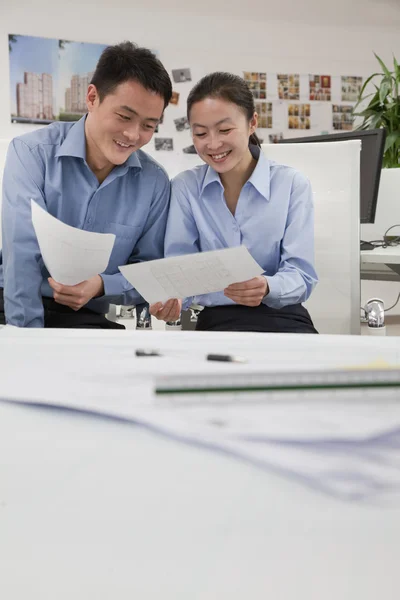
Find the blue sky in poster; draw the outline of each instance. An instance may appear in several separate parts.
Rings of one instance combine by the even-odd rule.
[[[66,42],[63,49],[59,49],[59,39],[53,39],[16,35],[16,42],[11,44],[10,65],[11,112],[16,114],[16,84],[24,81],[24,72],[43,73],[51,74],[53,78],[53,92],[55,113],[58,114],[60,108],[64,107],[65,99],[65,89],[70,86],[71,78],[73,74],[83,75],[93,71],[102,51],[107,45],[76,42]]]

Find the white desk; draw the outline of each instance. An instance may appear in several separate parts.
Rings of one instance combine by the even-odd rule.
[[[370,279],[393,281],[400,281],[400,246],[394,246],[396,247],[378,248],[371,250],[361,251],[361,280]]]
[[[275,600],[399,600],[400,509],[383,510],[341,503],[221,455],[187,446],[151,434],[135,426],[80,414],[0,403],[0,597],[6,600],[109,600],[113,598],[120,600],[264,600],[268,598]]]
[[[183,444],[128,423],[60,409],[48,409],[0,402],[0,598],[6,600],[133,600],[267,600],[399,600],[400,507],[384,509],[335,500],[286,479],[215,452]],[[134,345],[166,349],[175,340],[189,356],[170,363],[180,369],[198,350],[201,340],[216,352],[250,353],[264,349],[263,364],[290,363],[308,358],[328,363],[372,360],[377,353],[382,360],[399,359],[399,342],[394,338],[370,338],[329,336],[248,334],[178,333],[52,330],[11,330],[0,330],[0,394],[29,392],[29,396],[43,401],[60,394],[104,393],[116,402],[122,394],[128,394],[136,375],[132,370]],[[251,365],[220,364],[211,365],[221,373],[237,368],[251,369]]]

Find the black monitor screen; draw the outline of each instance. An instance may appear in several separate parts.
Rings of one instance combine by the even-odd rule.
[[[372,130],[364,130],[341,133],[336,133],[328,135],[320,135],[309,137],[298,137],[289,139],[281,140],[277,143],[294,143],[344,141],[359,139],[362,143],[360,161],[360,219],[361,223],[374,223],[382,164],[385,141],[386,129],[374,129]]]

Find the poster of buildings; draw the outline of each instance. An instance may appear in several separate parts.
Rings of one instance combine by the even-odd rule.
[[[278,96],[280,100],[300,100],[300,81],[299,74],[277,74],[278,88]]]
[[[106,45],[75,42],[64,40],[10,34],[9,41],[11,107],[11,122],[16,123],[29,123],[46,124],[55,120],[70,121],[78,120],[86,111],[85,99],[88,86],[101,53]]]
[[[331,101],[331,76],[327,75],[309,75],[309,101]]]
[[[354,118],[352,113],[353,111],[353,105],[332,105],[332,125],[334,130],[351,131],[353,127]]]

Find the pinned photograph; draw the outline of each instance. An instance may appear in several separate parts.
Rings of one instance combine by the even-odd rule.
[[[311,108],[310,104],[288,104],[288,129],[311,129]]]
[[[173,151],[173,138],[165,138],[158,137],[154,138],[155,144],[155,150],[158,151]]]
[[[270,134],[268,135],[269,143],[274,144],[279,143],[279,141],[284,139],[283,133],[281,132],[279,133]]]
[[[331,101],[331,77],[327,75],[309,75],[309,101]]]
[[[243,77],[252,92],[255,99],[266,99],[267,95],[266,73],[254,72],[244,72]]]
[[[353,105],[332,105],[332,124],[334,130],[343,131],[351,131],[353,128],[354,119],[353,114]]]
[[[182,149],[183,153],[188,154],[197,154],[196,150],[194,145],[193,144],[191,145],[186,147]]]
[[[255,103],[255,109],[258,115],[258,128],[263,129],[272,128],[273,124],[273,107],[271,102],[261,102],[259,101]]]
[[[173,69],[172,71],[173,81],[176,83],[181,83],[193,80],[192,79],[191,72],[189,68],[184,68],[182,69]]]
[[[182,117],[180,118],[174,119],[174,123],[177,131],[180,132],[189,129],[190,127],[188,120],[186,117]]]
[[[341,76],[341,90],[342,88],[341,100],[347,102],[357,102],[363,83],[363,78],[355,76]]]
[[[10,34],[8,37],[10,72],[11,110],[11,123],[32,123],[44,125],[56,120],[67,121],[77,121],[87,112],[86,101],[86,92],[99,58],[106,45],[100,44],[73,42],[67,40]]]
[[[300,100],[300,85],[299,74],[277,74],[278,84],[278,93],[279,99],[284,100]]]
[[[179,101],[180,94],[178,92],[174,91],[173,90],[170,102],[170,104],[177,105],[178,105]]]

